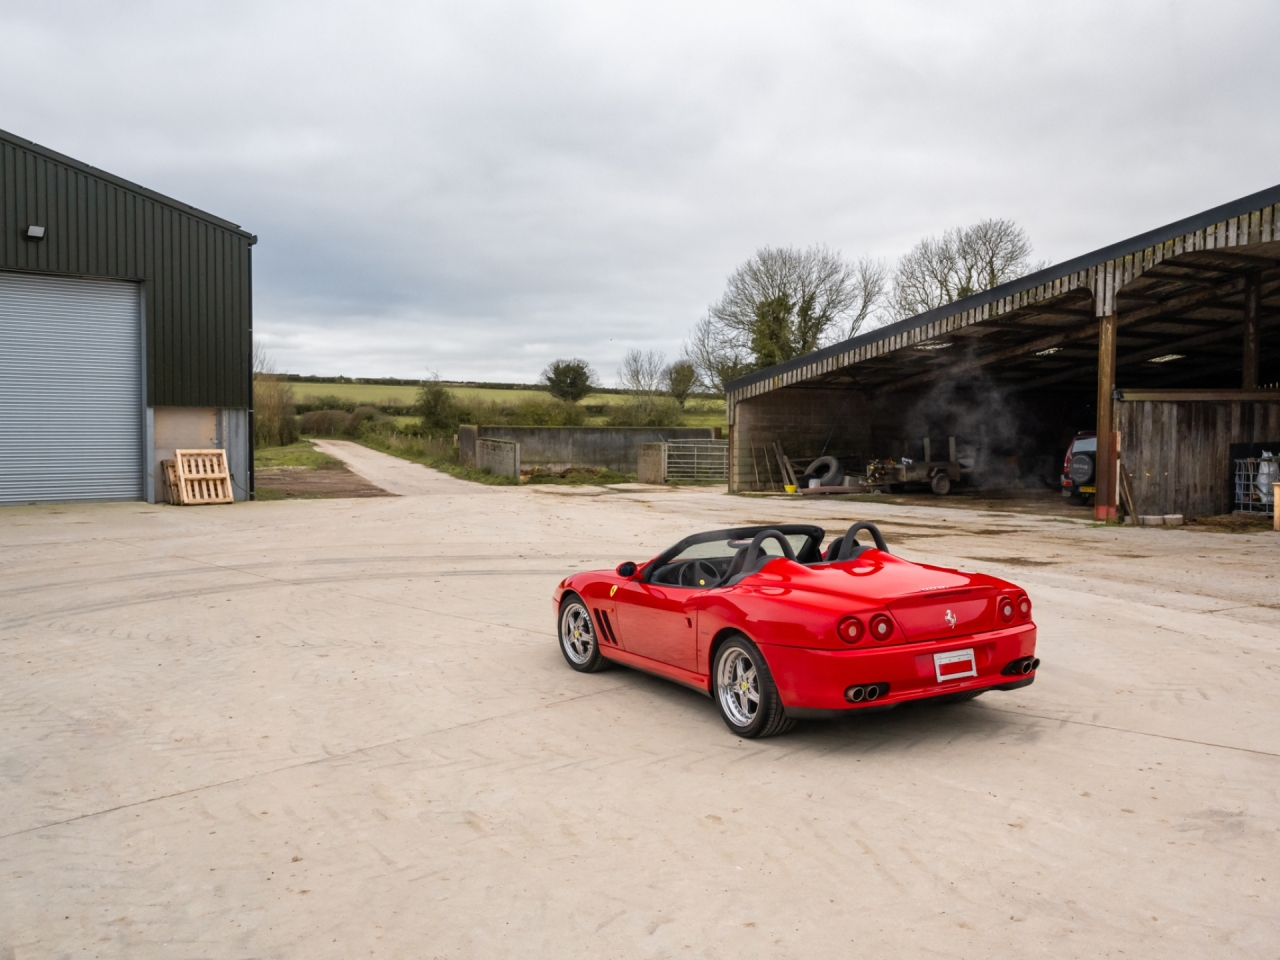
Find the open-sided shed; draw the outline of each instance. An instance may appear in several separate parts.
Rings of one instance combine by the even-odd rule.
[[[924,437],[958,436],[976,444],[991,476],[1044,475],[1077,431],[1097,430],[1098,441],[1096,517],[1115,517],[1122,463],[1138,513],[1201,515],[1228,512],[1232,503],[1232,448],[1280,442],[1280,339],[1274,335],[1280,301],[1280,190],[1277,186],[734,381],[727,392],[731,447],[731,490],[765,489],[777,483],[766,460],[775,439],[798,455],[830,454],[864,460],[913,455]]]

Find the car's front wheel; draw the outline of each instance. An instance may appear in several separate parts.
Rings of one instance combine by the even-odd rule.
[[[595,672],[609,665],[607,659],[601,655],[594,625],[590,613],[581,598],[575,593],[568,593],[561,602],[558,631],[560,647],[566,660],[573,669],[582,672]]]
[[[725,642],[717,651],[712,673],[714,699],[724,721],[731,731],[744,738],[757,738],[783,733],[794,727],[794,720],[787,717],[767,664],[758,648],[747,637],[737,636]]]

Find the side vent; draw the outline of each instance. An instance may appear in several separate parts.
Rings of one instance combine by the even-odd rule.
[[[593,608],[599,631],[604,639],[613,645],[617,646],[617,641],[612,629],[607,612]]]

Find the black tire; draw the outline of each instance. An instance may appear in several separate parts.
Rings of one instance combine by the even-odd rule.
[[[787,717],[766,661],[756,645],[744,636],[738,635],[727,640],[717,651],[712,670],[712,697],[725,723],[734,734],[747,739],[772,736],[786,732],[794,726],[795,721]],[[750,694],[752,689],[756,695],[753,709]]]
[[[985,690],[978,690],[974,691],[969,691],[942,696],[932,699],[932,702],[943,705],[967,702],[976,698],[988,691]]]
[[[944,472],[940,472],[935,474],[931,481],[931,488],[934,495],[945,496],[951,491],[951,481],[949,475]]]
[[[822,456],[810,463],[806,469],[805,476],[819,479],[819,486],[828,487],[840,486],[843,482],[845,475],[844,469],[837,459],[831,456]]]
[[[582,598],[574,592],[568,592],[562,598],[558,619],[558,636],[560,649],[567,663],[576,671],[587,673],[596,672],[607,667],[610,663],[601,653],[595,625],[590,612]]]

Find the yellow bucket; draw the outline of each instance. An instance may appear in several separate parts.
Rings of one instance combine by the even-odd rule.
[[[784,487],[785,492],[789,494],[793,494],[797,492],[797,486],[793,484],[785,484]]]

